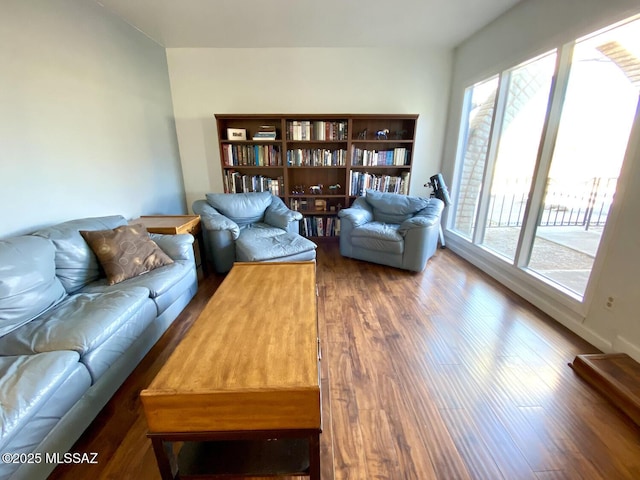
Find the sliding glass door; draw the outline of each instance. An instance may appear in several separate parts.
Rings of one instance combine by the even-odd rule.
[[[487,206],[486,211],[482,210],[478,223],[485,226],[476,236],[477,243],[512,261],[514,260],[535,167],[548,105],[550,90],[556,63],[556,54],[553,52],[503,73],[504,95],[498,97],[496,125],[493,136],[498,140],[495,155],[489,154],[485,184],[490,187],[485,189],[487,197],[483,204]]]
[[[577,42],[574,47],[564,102],[546,184],[546,190],[528,266],[532,270],[580,295],[584,294],[603,231],[611,206],[635,114],[640,83],[640,21],[636,21],[593,37]]]
[[[453,218],[449,228],[472,243],[518,268],[580,298],[584,295],[604,227],[608,218],[637,106],[640,82],[640,20],[636,20],[564,46],[558,50],[531,60],[468,88],[466,92],[456,171]]]
[[[471,238],[474,231],[480,196],[484,178],[485,167],[489,146],[494,117],[494,110],[500,77],[496,76],[469,88],[465,92],[463,119],[464,125],[460,144],[458,164],[461,181],[464,188],[460,189],[457,198],[453,227],[456,231],[467,238]]]

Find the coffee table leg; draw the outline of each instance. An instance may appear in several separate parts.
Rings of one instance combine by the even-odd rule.
[[[162,480],[174,480],[177,473],[177,462],[173,452],[172,443],[170,442],[165,443],[162,439],[155,437],[151,439],[158,466]]]
[[[309,439],[309,457],[310,463],[309,468],[310,472],[310,480],[320,480],[320,444],[319,433],[311,435]]]

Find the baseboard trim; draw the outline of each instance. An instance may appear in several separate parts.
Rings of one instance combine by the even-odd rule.
[[[584,325],[585,316],[582,310],[585,306],[571,298],[561,300],[562,293],[556,292],[551,292],[551,287],[478,247],[454,236],[447,236],[446,243],[449,249],[487,274],[518,295],[600,350],[606,352],[613,352],[613,343]]]
[[[640,363],[640,348],[623,337],[618,335],[615,339],[613,343],[613,351],[623,352],[627,354],[637,362]]]

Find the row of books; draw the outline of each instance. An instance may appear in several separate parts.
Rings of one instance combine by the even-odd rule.
[[[355,196],[363,196],[366,189],[371,189],[383,192],[397,193],[407,195],[409,190],[409,182],[410,176],[409,172],[403,172],[400,176],[380,175],[376,175],[366,172],[350,171],[350,187],[349,194]]]
[[[410,165],[410,152],[407,148],[401,147],[390,150],[367,150],[354,147],[353,146],[351,164],[357,166],[399,166]]]
[[[342,166],[346,165],[347,150],[345,149],[336,150],[322,149],[292,149],[286,151],[287,166]]]
[[[300,234],[306,237],[323,237],[339,236],[340,232],[340,221],[339,217],[305,216],[300,223]]]
[[[340,141],[347,140],[347,121],[289,121],[287,124],[287,140],[300,141]]]
[[[269,191],[274,195],[279,196],[281,191],[284,191],[284,177],[271,178],[260,175],[244,175],[238,172],[229,171],[225,171],[223,180],[225,193],[244,193]]]
[[[226,166],[282,166],[282,159],[279,147],[272,145],[247,145],[223,144],[223,161]]]

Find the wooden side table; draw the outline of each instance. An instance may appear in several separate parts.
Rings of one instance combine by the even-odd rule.
[[[144,225],[149,233],[166,234],[172,235],[179,234],[190,234],[195,237],[194,248],[194,253],[196,257],[196,265],[202,267],[202,272],[205,277],[208,273],[208,267],[205,254],[204,242],[199,215],[152,215],[148,216],[142,216],[127,222],[130,224],[140,224]],[[197,263],[199,259],[199,265]]]

